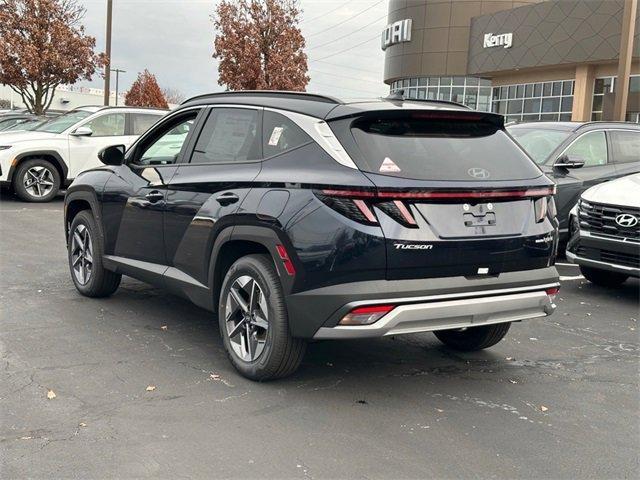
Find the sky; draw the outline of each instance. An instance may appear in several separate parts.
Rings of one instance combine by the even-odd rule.
[[[214,33],[211,17],[218,2],[214,0],[113,0],[112,67],[126,70],[120,77],[120,91],[126,90],[135,79],[138,73],[146,68],[156,76],[161,87],[178,89],[187,97],[197,94],[224,90],[217,82],[217,61],[212,58]],[[299,0],[302,11],[300,28],[306,39],[310,81],[306,91],[347,98],[380,96],[388,94],[388,87],[382,82],[384,54],[380,47],[380,35],[386,23],[388,0]],[[105,51],[106,0],[79,0],[87,9],[83,22],[88,34],[96,38],[96,51]],[[79,85],[102,88],[104,82],[97,74],[92,82],[80,82]],[[115,77],[112,77],[112,88],[115,88]]]

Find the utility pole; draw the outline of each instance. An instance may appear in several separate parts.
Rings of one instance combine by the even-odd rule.
[[[106,56],[107,58],[105,66],[104,77],[104,105],[108,106],[110,102],[110,73],[111,51],[111,44],[112,22],[112,9],[113,5],[112,0],[107,0],[107,14],[106,37]]]
[[[111,71],[116,73],[116,77],[115,96],[115,104],[117,107],[118,103],[119,83],[119,74],[122,73],[126,73],[126,71],[116,68],[112,69],[111,70]]]

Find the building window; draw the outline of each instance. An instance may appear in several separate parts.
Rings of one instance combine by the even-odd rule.
[[[391,86],[391,94],[403,89],[405,98],[414,99],[437,100],[451,101],[465,105],[475,110],[491,111],[491,81],[474,77],[422,77],[416,78],[404,79],[400,81],[393,82]]]
[[[509,85],[492,88],[492,111],[506,116],[506,122],[537,121],[570,121],[573,103],[573,96],[574,80],[556,81]]]
[[[603,120],[604,100],[606,94],[615,93],[616,77],[608,77],[596,78],[594,84],[594,91],[592,107],[592,120],[597,121]],[[636,107],[634,109],[632,103],[628,101],[626,116],[626,120],[631,122],[640,123],[640,108]],[[629,94],[636,94],[640,92],[640,75],[631,75],[629,85]]]

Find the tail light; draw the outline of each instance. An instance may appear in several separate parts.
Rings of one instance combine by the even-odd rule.
[[[396,307],[393,305],[377,305],[373,306],[368,306],[358,307],[352,310],[340,320],[339,325],[368,325],[373,324]]]
[[[534,203],[535,217],[537,223],[542,223],[547,216],[555,219],[557,214],[555,202],[552,196],[537,198]]]

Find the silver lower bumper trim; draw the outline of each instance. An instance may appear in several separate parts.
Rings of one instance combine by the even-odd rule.
[[[556,309],[545,290],[531,292],[484,297],[401,305],[373,324],[360,326],[320,327],[313,339],[337,339],[362,338],[463,328],[522,320],[550,315]]]
[[[589,267],[598,268],[605,270],[621,273],[625,273],[632,276],[640,277],[640,268],[637,268],[621,265],[580,257],[566,250],[566,256],[567,260],[572,263]]]

